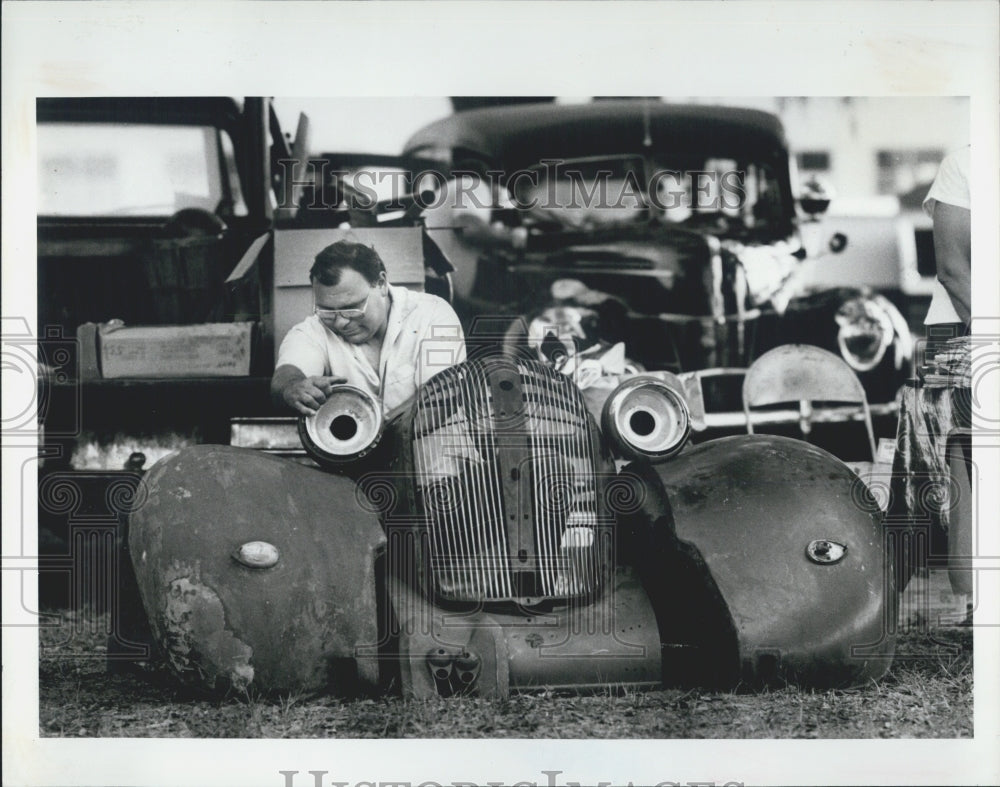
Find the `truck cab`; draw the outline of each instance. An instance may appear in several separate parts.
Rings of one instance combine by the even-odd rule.
[[[393,283],[422,290],[425,282],[425,247],[419,226],[346,229],[335,204],[319,218],[300,216],[309,121],[301,115],[294,137],[283,132],[271,100],[264,97],[42,98],[36,104],[38,155],[37,281],[38,419],[40,427],[39,522],[43,574],[61,584],[79,561],[97,565],[74,546],[85,522],[112,537],[127,506],[109,489],[135,489],[145,469],[176,449],[199,443],[241,444],[304,456],[291,413],[281,413],[268,392],[276,348],[285,332],[312,309],[309,267],[318,250],[349,233],[381,252]],[[60,504],[59,490],[68,485],[78,492],[69,508]],[[55,597],[65,601],[66,588],[58,588]]]

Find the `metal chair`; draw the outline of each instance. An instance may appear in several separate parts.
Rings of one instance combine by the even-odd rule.
[[[787,403],[797,402],[800,428],[805,439],[809,435],[813,422],[836,421],[857,412],[861,414],[867,431],[872,460],[876,461],[877,451],[871,414],[863,386],[851,367],[835,354],[811,345],[788,344],[770,350],[754,361],[747,371],[742,388],[743,405],[748,433],[753,434],[752,408]],[[813,402],[825,402],[826,406],[814,407]]]

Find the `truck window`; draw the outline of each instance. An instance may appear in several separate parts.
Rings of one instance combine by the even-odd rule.
[[[234,173],[231,142],[214,127],[157,125],[82,123],[47,123],[38,125],[38,214],[48,216],[168,216],[183,208],[195,207],[214,212],[227,198],[227,184],[235,203],[232,212],[245,214]],[[225,160],[225,169],[220,164],[220,154]],[[228,182],[224,184],[223,171]]]

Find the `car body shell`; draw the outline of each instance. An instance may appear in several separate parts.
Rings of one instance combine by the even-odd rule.
[[[357,465],[334,473],[235,447],[196,446],[167,457],[148,472],[129,524],[129,552],[154,640],[180,678],[208,690],[323,691],[352,682],[375,689],[396,685],[413,697],[471,693],[492,697],[541,688],[599,689],[611,684],[650,687],[687,684],[752,688],[792,681],[814,686],[848,686],[884,675],[893,654],[891,573],[887,572],[877,505],[865,507],[864,486],[836,459],[819,448],[781,437],[742,436],[704,443],[657,465],[610,463],[610,444],[569,382],[535,362],[498,359],[454,366],[436,389],[430,381],[410,408],[388,424],[378,446]],[[525,383],[512,389],[526,419],[570,414],[595,451],[585,458],[552,432],[544,440],[494,409],[467,422],[469,439],[483,451],[487,478],[477,487],[467,455],[457,496],[434,495],[420,458],[429,408],[472,408],[471,397],[454,406],[443,394],[462,396],[448,384],[471,376],[494,387],[519,372]],[[566,477],[575,478],[565,495],[595,494],[596,508],[551,514]],[[839,556],[826,564],[814,554],[817,544],[840,546]],[[272,547],[271,560],[255,563],[243,556],[263,543]],[[500,540],[487,558],[481,538],[491,527]],[[532,401],[531,385],[549,385],[548,399]],[[580,581],[545,585],[545,571]],[[457,443],[444,441],[433,452],[455,451]],[[563,547],[546,536],[553,522]],[[489,585],[499,576],[512,584]]]

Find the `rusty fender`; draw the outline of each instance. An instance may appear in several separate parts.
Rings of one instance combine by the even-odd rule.
[[[377,516],[362,506],[351,480],[258,452],[225,446],[200,445],[178,451],[156,464],[144,479],[149,499],[129,520],[129,544],[141,597],[155,637],[179,677],[202,688],[271,691],[319,691],[340,678],[374,684],[379,679],[376,660],[356,657],[357,650],[378,642],[374,559],[385,544]]]
[[[800,440],[760,435],[733,437],[707,442],[657,466],[632,464],[625,471],[646,488],[646,497],[632,525],[645,553],[644,571],[662,631],[682,643],[700,647],[703,682],[752,686],[790,681],[820,687],[852,685],[883,676],[894,653],[894,590],[882,538],[880,512],[852,472],[837,458]]]

